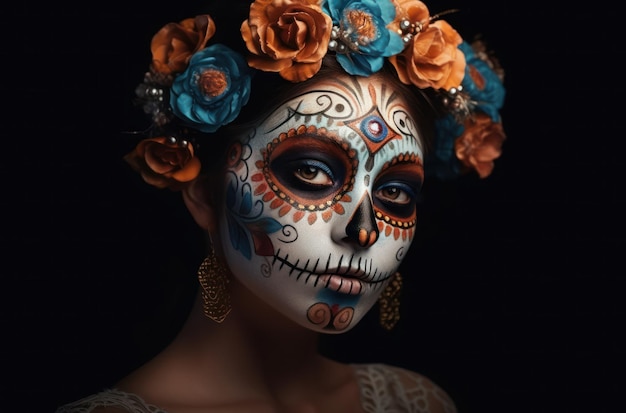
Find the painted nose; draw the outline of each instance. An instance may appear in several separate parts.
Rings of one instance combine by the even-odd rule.
[[[366,193],[361,200],[346,227],[346,233],[349,238],[357,242],[362,247],[370,247],[375,243],[379,236],[379,232],[376,223],[371,199],[368,193]]]

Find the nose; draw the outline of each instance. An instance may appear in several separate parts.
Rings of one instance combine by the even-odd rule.
[[[357,242],[362,247],[370,247],[375,243],[379,236],[379,232],[376,223],[370,194],[366,192],[360,201],[355,210],[346,227],[346,233],[349,238]]]

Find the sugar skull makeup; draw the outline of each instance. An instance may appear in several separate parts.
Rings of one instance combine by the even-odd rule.
[[[226,173],[224,218],[221,233],[226,259],[235,277],[279,311],[299,324],[316,331],[330,333],[344,332],[353,327],[374,304],[401,262],[413,239],[416,220],[416,201],[423,179],[422,144],[406,101],[380,77],[358,78],[342,75],[332,78],[311,79],[303,91],[281,104],[263,121],[230,148]]]

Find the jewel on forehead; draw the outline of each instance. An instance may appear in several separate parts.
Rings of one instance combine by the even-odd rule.
[[[380,113],[375,105],[367,114],[361,117],[345,122],[345,124],[359,134],[364,141],[370,153],[374,154],[389,141],[393,139],[401,139],[401,137],[389,127],[380,114]]]
[[[366,136],[373,141],[378,142],[384,138],[387,134],[387,129],[384,123],[381,119],[376,116],[372,115],[364,119],[361,125],[361,128]]]

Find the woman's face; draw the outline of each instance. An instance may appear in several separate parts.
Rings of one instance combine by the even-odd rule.
[[[309,80],[305,89],[286,100],[232,146],[228,154],[225,184],[225,206],[220,235],[226,259],[234,276],[252,291],[290,319],[312,330],[329,333],[345,332],[354,326],[373,305],[390,280],[408,250],[414,235],[416,220],[416,200],[423,180],[422,141],[407,103],[399,92],[381,77],[361,78],[340,75]]]

